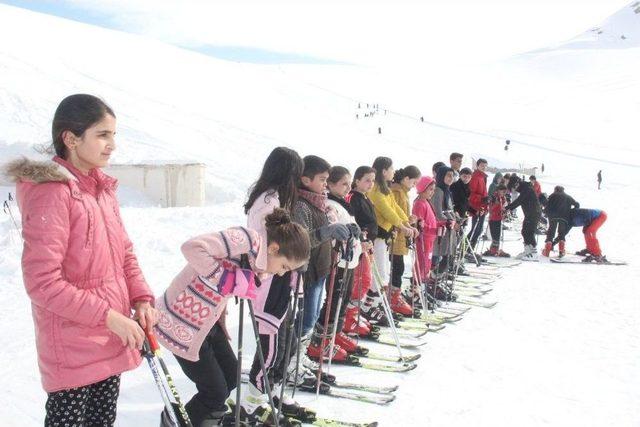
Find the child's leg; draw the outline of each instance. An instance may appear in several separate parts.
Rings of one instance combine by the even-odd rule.
[[[46,412],[44,427],[49,427],[71,425],[86,425],[86,418],[87,404],[89,397],[89,386],[70,389],[49,393],[45,406]]]
[[[393,263],[391,283],[393,287],[401,288],[402,281],[402,277],[404,273],[405,266],[404,265],[404,257],[401,255],[393,255]]]
[[[120,380],[120,376],[116,375],[98,383],[89,386],[89,393],[86,414],[87,425],[111,426],[115,423],[117,403],[119,392]]]
[[[378,271],[380,277],[382,281],[381,286],[386,286],[388,282],[388,265],[389,261],[386,242],[384,239],[377,238],[374,243],[374,257],[375,265]]]
[[[352,293],[354,285],[354,277],[355,269],[350,269],[347,275],[345,282],[346,289],[344,295],[338,318],[338,323],[337,332],[342,331],[344,324],[349,297]]]
[[[186,376],[194,382],[198,391],[185,406],[191,421],[195,427],[199,425],[212,413],[226,409],[225,401],[228,397],[231,390],[236,387],[236,378],[237,360],[225,335],[220,326],[216,324],[203,343],[199,353],[199,360],[194,362],[175,356]]]
[[[307,335],[313,328],[319,316],[320,306],[322,302],[321,298],[323,287],[326,277],[323,277],[315,282],[305,283],[304,292],[304,305],[303,326],[303,330],[302,332],[303,336]]]
[[[490,221],[489,224],[491,233],[492,241],[492,246],[496,248],[498,248],[500,244],[501,232],[501,221]]]
[[[330,284],[328,279],[325,283],[326,293],[326,297],[320,311],[316,326],[316,330],[327,335],[332,331],[332,327],[337,307],[338,300],[342,290],[344,276],[346,271],[344,268],[337,268],[332,294],[329,294],[329,288]],[[324,332],[324,326],[326,317],[328,316],[328,324],[329,330]],[[331,303],[331,307],[329,313],[326,312],[330,301]]]

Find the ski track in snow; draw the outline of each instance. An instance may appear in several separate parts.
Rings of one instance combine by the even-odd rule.
[[[610,217],[599,233],[604,252],[613,259],[627,259],[631,265],[620,267],[528,263],[506,270],[485,299],[499,301],[495,309],[472,308],[461,321],[429,334],[416,370],[402,375],[335,366],[331,369],[340,379],[382,385],[400,385],[396,401],[384,407],[297,392],[296,399],[316,409],[321,416],[357,421],[379,421],[381,426],[606,426],[640,426],[640,290],[637,285],[640,269],[633,258],[639,233],[630,220],[638,215],[640,187],[635,142],[640,93],[638,51],[543,51],[500,65],[502,74],[492,74],[495,70],[452,72],[450,79],[421,89],[409,82],[396,82],[387,89],[376,84],[378,77],[350,67],[271,67],[230,64],[129,35],[47,17],[0,5],[0,37],[12,35],[16,45],[0,45],[0,100],[1,160],[31,153],[32,143],[45,141],[53,109],[62,96],[79,90],[98,93],[115,106],[119,119],[118,162],[164,161],[198,159],[207,164],[207,207],[163,209],[151,206],[132,189],[121,188],[122,214],[146,278],[158,296],[184,264],[179,245],[193,235],[246,222],[241,207],[248,187],[258,174],[265,156],[276,145],[289,145],[304,155],[313,153],[350,168],[369,163],[377,155],[390,155],[397,166],[415,162],[426,174],[437,159],[445,159],[451,151],[482,154],[512,164],[546,165],[539,180],[548,193],[559,183],[585,207],[605,209]],[[0,275],[2,279],[0,352],[0,426],[42,426],[46,396],[40,386],[29,301],[23,288],[20,264],[21,242],[7,214],[0,214]],[[124,373],[116,426],[156,426],[162,404],[145,361],[136,371]],[[126,70],[100,66],[99,57],[88,51],[81,60],[58,52],[51,46],[70,44],[80,33],[87,43],[110,43],[132,67]],[[389,102],[389,114],[353,121],[360,95]],[[163,351],[184,401],[195,391],[170,354]],[[47,24],[53,29],[51,39],[34,43],[14,35]],[[250,365],[253,347],[249,322],[245,322],[245,367]],[[581,229],[573,229],[567,242],[570,252],[583,248]],[[232,335],[237,334],[237,313],[231,304],[228,324]],[[515,133],[519,143],[505,153],[503,140]],[[373,350],[395,355],[394,347],[364,343]],[[514,255],[521,250],[521,241],[508,241],[505,248]],[[604,168],[603,190],[596,191],[595,173]],[[12,187],[0,187],[0,201],[4,201]],[[143,64],[137,59],[140,51],[147,52]],[[593,73],[579,67],[593,63]],[[425,124],[415,119],[425,110]]]

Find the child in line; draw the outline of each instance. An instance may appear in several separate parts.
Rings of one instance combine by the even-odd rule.
[[[438,222],[445,224],[445,228],[442,234],[436,240],[433,253],[432,268],[435,276],[447,272],[450,261],[455,251],[453,234],[459,229],[453,209],[452,197],[450,191],[450,187],[453,182],[454,177],[452,168],[443,166],[438,169],[436,181],[436,186],[432,200],[432,205]],[[435,287],[432,287],[430,292],[440,299],[446,299],[447,295],[439,295],[436,291]]]
[[[354,270],[358,265],[362,251],[359,239],[359,230],[350,205],[345,199],[351,187],[351,176],[348,170],[341,166],[333,166],[330,170],[329,177],[327,181],[329,190],[328,203],[335,211],[337,215],[337,222],[346,225],[354,231],[350,246],[344,249],[344,253],[338,264],[334,282],[333,293],[329,295],[329,283],[325,284],[326,292],[326,297],[317,322],[315,326],[313,336],[308,351],[309,356],[319,360],[321,356],[338,362],[345,361],[350,353],[356,353],[358,349],[357,342],[346,336],[342,331],[347,304],[346,299],[351,295],[354,279]],[[337,313],[336,335],[333,354],[329,356],[331,338]],[[337,312],[338,301],[341,294],[345,296],[339,311]],[[332,309],[327,311],[330,300]],[[325,321],[327,321],[328,326],[325,332]]]
[[[406,234],[401,230],[396,234],[392,251],[391,297],[389,302],[392,310],[396,313],[406,316],[413,316],[413,311],[411,307],[404,298],[401,291],[402,279],[404,272],[404,257],[409,254],[408,245],[411,240],[418,236],[417,229],[412,228],[412,234]],[[410,190],[414,188],[417,181],[421,176],[420,170],[415,166],[408,166],[395,171],[391,190],[397,204],[408,218],[411,224],[415,223],[416,218],[411,212],[411,208],[408,194]]]
[[[386,157],[377,157],[372,165],[376,172],[375,185],[367,195],[373,204],[378,224],[378,233],[373,247],[375,267],[382,282],[379,286],[386,287],[389,281],[388,270],[389,263],[388,248],[388,243],[393,240],[395,230],[402,231],[408,236],[414,236],[414,230],[409,223],[409,217],[397,203],[388,184],[393,180],[395,172],[391,158]],[[376,320],[370,315],[381,312],[377,309],[381,302],[378,294],[370,290],[365,304],[363,308],[363,314],[369,320]]]
[[[234,296],[255,299],[260,280],[271,275],[282,275],[303,265],[309,257],[310,247],[308,234],[300,225],[293,223],[285,210],[278,208],[265,217],[266,238],[256,231],[240,227],[234,227],[218,232],[204,234],[193,238],[184,243],[181,248],[187,264],[155,304],[162,314],[155,330],[160,343],[174,354],[185,375],[194,382],[198,391],[185,406],[194,427],[206,422],[213,424],[219,422],[227,410],[225,400],[236,386],[236,374],[237,360],[229,343],[224,318],[228,299]],[[250,416],[261,417],[266,409],[260,405]],[[165,410],[162,416],[165,424],[169,418]]]
[[[418,195],[413,204],[412,213],[417,217],[420,233],[416,241],[416,260],[415,267],[421,283],[427,284],[430,279],[434,243],[438,233],[438,229],[445,226],[446,222],[438,222],[433,206],[430,204],[435,191],[435,180],[429,176],[424,176],[416,183],[416,189]],[[417,277],[414,284],[419,286]]]
[[[326,190],[330,167],[329,163],[317,156],[310,155],[303,158],[304,167],[298,191],[298,198],[293,208],[294,219],[308,231],[311,244],[311,254],[304,277],[304,300],[302,322],[302,342],[298,343],[298,351],[305,352],[309,344],[310,333],[313,329],[319,317],[322,301],[322,290],[331,268],[331,240],[347,241],[352,234],[351,230],[344,224],[337,223],[336,213],[327,203]]]
[[[369,166],[360,166],[355,171],[351,191],[345,198],[349,203],[356,221],[361,230],[362,254],[358,265],[354,273],[354,286],[345,316],[343,331],[350,335],[354,334],[363,337],[369,336],[374,328],[364,317],[359,315],[363,300],[370,288],[372,279],[370,256],[372,255],[373,243],[377,237],[378,229],[374,206],[366,194],[373,188],[375,181],[375,169]]]
[[[496,188],[495,192],[491,197],[489,208],[489,225],[492,241],[490,248],[483,254],[484,256],[505,257],[510,257],[510,254],[503,251],[500,247],[500,243],[502,231],[502,222],[505,211],[505,207],[508,205],[506,198],[507,188],[504,184],[499,184]]]
[[[72,425],[91,425],[112,426],[115,421],[121,373],[136,368],[141,362],[140,350],[144,340],[144,328],[154,326],[158,314],[151,304],[154,298],[138,265],[137,259],[121,218],[115,192],[117,181],[102,172],[115,148],[116,119],[113,110],[103,101],[93,95],[77,94],[64,98],[55,111],[52,127],[53,149],[56,155],[51,162],[35,162],[24,159],[11,163],[5,172],[17,183],[17,199],[22,217],[24,245],[22,266],[25,288],[30,299],[36,335],[36,345],[43,388],[47,393],[45,426]]]
[[[285,358],[287,327],[293,320],[294,314],[289,311],[291,296],[298,286],[299,278],[297,272],[290,271],[281,276],[271,275],[262,279],[254,305],[254,309],[259,331],[259,339],[264,358],[268,378],[264,378],[257,351],[249,374],[249,392],[242,403],[243,407],[249,408],[257,403],[268,403],[265,384],[268,380],[276,402],[279,397],[278,388],[282,386],[287,368]],[[303,161],[295,150],[284,147],[276,147],[268,156],[258,179],[251,187],[247,201],[244,205],[248,227],[259,232],[264,241],[267,235],[265,223],[267,215],[273,213],[276,208],[283,208],[290,214],[297,198],[297,187],[304,168]],[[282,407],[283,414],[289,417],[304,420],[308,414],[307,410],[286,394],[283,398]],[[298,376],[295,380],[295,358],[290,359],[289,379],[299,384],[306,378],[316,378],[306,366],[312,362],[304,355],[300,355],[305,359],[298,370]]]

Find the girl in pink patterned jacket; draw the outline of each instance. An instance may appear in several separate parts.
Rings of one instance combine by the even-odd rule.
[[[286,211],[279,208],[265,218],[266,240],[256,231],[242,227],[234,227],[226,230],[201,235],[189,240],[182,245],[182,251],[188,263],[176,277],[166,292],[155,301],[161,315],[155,331],[159,341],[174,354],[183,371],[196,385],[198,391],[185,406],[194,427],[206,421],[218,421],[226,411],[225,400],[236,386],[236,372],[237,360],[228,341],[224,325],[224,316],[227,300],[233,296],[255,299],[261,278],[271,275],[282,275],[305,264],[309,258],[310,246],[308,234],[301,226],[292,222]]]

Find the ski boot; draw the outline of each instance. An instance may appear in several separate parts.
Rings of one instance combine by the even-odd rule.
[[[499,257],[506,258],[510,258],[511,256],[510,254],[505,252],[501,249],[499,249],[498,252],[497,256]]]
[[[308,423],[310,424],[316,421],[317,416],[316,412],[308,408],[299,405],[296,401],[285,395],[282,401],[281,414],[288,418],[292,418],[298,420],[303,423]],[[277,396],[273,398],[274,404],[276,408],[280,407],[280,400]]]
[[[265,404],[258,406],[252,411],[247,410],[244,406],[240,406],[240,425],[245,426],[276,426],[275,419],[269,406]],[[233,401],[229,399],[227,403],[232,410],[224,416],[222,420],[221,425],[225,427],[230,427],[235,426],[235,405]],[[282,414],[279,414],[278,419],[278,425],[285,427],[301,427],[302,423],[296,419],[287,417]]]
[[[166,408],[162,411],[161,416],[160,423],[160,427],[186,427],[186,423],[184,423],[180,417],[180,413],[177,404],[172,403],[174,413],[178,419],[178,424],[175,424],[172,420],[170,415]],[[219,426],[223,417],[228,409],[225,405],[224,408],[218,411],[213,411],[207,415],[205,421],[204,419],[200,426],[206,427],[210,427]]]
[[[581,261],[584,263],[598,263],[603,264],[608,263],[608,261],[605,256],[598,256],[590,254],[589,254]]]
[[[390,321],[396,320],[394,319],[389,320],[382,306],[381,302],[374,305],[370,305],[365,303],[361,311],[361,315],[365,320],[365,321],[375,325],[382,326],[390,326]]]
[[[412,316],[413,311],[410,305],[406,302],[402,296],[401,290],[400,288],[392,287],[391,292],[390,306],[392,311],[403,316]]]
[[[345,314],[345,318],[342,331],[347,334],[354,335],[362,337],[366,337],[372,334],[371,328],[368,327],[367,324],[361,321],[358,321],[358,307],[350,304],[347,309]]]
[[[576,251],[576,255],[581,256],[586,256],[590,254],[589,250],[588,249],[584,249],[577,252]]]
[[[547,241],[543,250],[542,251],[542,256],[547,257],[549,257],[552,250],[552,247],[553,245],[551,241]]]
[[[560,258],[564,257],[566,253],[565,248],[565,242],[566,241],[563,240],[559,241],[559,253],[558,257]]]
[[[538,260],[538,256],[536,248],[531,245],[525,245],[524,251],[521,253],[517,255],[517,258],[523,261],[536,261]]]
[[[498,255],[498,247],[493,245],[491,245],[491,247],[486,251],[482,254],[482,256],[487,257],[497,257]]]
[[[337,332],[335,339],[335,345],[338,345],[348,353],[358,356],[365,356],[369,353],[369,349],[365,347],[359,346],[356,340],[349,337],[343,332]]]
[[[312,341],[307,350],[307,355],[314,360],[320,360],[321,356],[327,362],[330,358],[333,362],[340,363],[344,363],[349,361],[349,354],[337,344],[334,344],[332,355],[329,354],[330,348],[330,342],[327,338],[323,339],[317,338]]]

